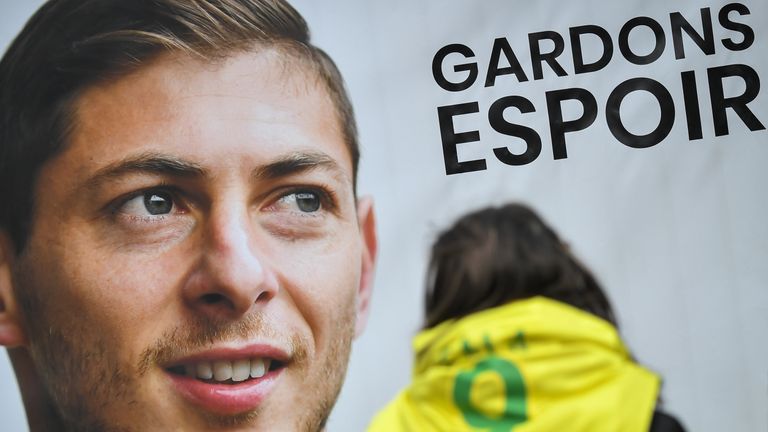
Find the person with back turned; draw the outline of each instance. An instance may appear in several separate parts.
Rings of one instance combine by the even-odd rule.
[[[432,248],[427,280],[425,328],[413,339],[415,358],[412,383],[375,417],[368,432],[490,431],[495,432],[579,431],[590,432],[679,432],[683,429],[675,419],[656,410],[661,380],[657,375],[634,362],[619,335],[615,317],[608,299],[594,277],[574,256],[553,230],[530,209],[517,203],[496,208],[491,207],[466,215],[439,236]]]

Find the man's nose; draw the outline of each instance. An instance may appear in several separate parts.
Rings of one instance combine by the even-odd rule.
[[[278,283],[276,277],[262,254],[255,245],[254,233],[248,214],[229,213],[213,215],[205,224],[202,242],[203,248],[201,257],[185,286],[184,293],[186,302],[198,312],[214,318],[232,319],[246,314],[254,307],[263,306],[278,293]]]

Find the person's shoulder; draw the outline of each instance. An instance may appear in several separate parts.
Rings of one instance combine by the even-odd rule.
[[[685,432],[685,430],[681,423],[674,417],[666,413],[656,410],[653,415],[649,432]]]

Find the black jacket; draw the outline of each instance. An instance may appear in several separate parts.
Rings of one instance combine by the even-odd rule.
[[[660,411],[655,411],[653,415],[649,432],[685,432],[685,430],[681,424],[678,420],[671,416],[667,414]]]

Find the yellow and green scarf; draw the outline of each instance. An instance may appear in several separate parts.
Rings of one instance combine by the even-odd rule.
[[[535,297],[479,312],[457,320],[448,321],[418,334],[412,343],[416,354],[412,383],[375,417],[367,432],[455,432],[462,431],[513,432],[562,431],[618,432],[648,432],[659,389],[659,377],[632,361],[615,328],[604,320],[566,304],[542,297]]]

